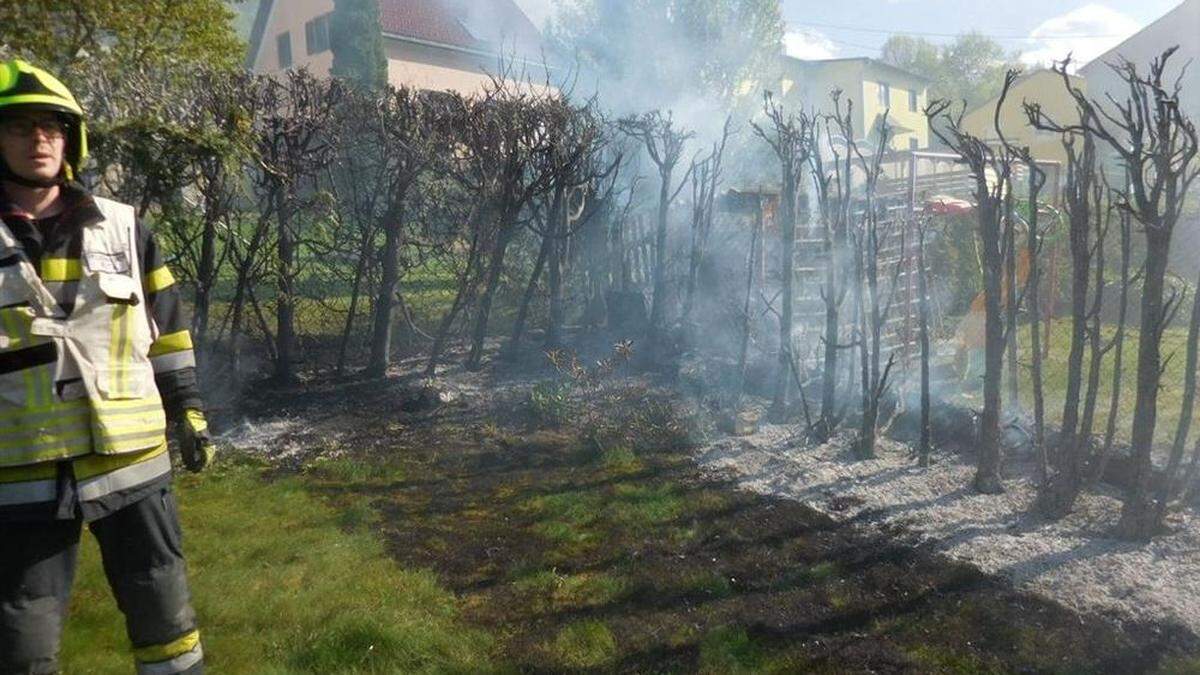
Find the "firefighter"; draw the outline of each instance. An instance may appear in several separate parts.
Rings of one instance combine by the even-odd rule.
[[[203,671],[203,654],[188,589],[166,437],[167,428],[175,430],[185,467],[198,472],[213,458],[197,386],[191,338],[185,326],[178,291],[155,240],[128,205],[93,196],[76,182],[88,149],[84,113],[69,90],[50,73],[19,60],[0,62],[0,673],[57,673],[57,652],[77,558],[82,525],[86,524],[98,541],[105,574],[123,615],[138,673],[198,673]]]

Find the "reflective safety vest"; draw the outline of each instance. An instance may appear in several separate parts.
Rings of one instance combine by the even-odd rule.
[[[88,454],[113,455],[151,450],[165,444],[165,416],[148,355],[155,329],[147,314],[136,237],[134,208],[110,200],[94,198],[103,219],[83,226],[78,287],[72,312],[67,316],[7,226],[0,222],[0,469],[83,456]]]

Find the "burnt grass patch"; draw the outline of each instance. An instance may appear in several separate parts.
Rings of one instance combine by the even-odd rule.
[[[575,399],[560,428],[544,428],[529,418],[528,387],[500,390],[482,400],[412,416],[396,409],[392,389],[365,386],[342,402],[353,420],[344,424],[342,459],[308,467],[314,489],[353,514],[346,527],[370,527],[386,540],[389,551],[404,567],[430,568],[461,600],[465,619],[497,636],[496,669],[541,672],[585,670],[628,672],[1121,672],[1193,672],[1200,649],[1196,636],[1181,627],[1124,623],[1083,615],[1013,588],[1011,584],[878,532],[837,522],[801,504],[742,491],[724,478],[702,474],[688,456],[689,422],[676,413],[667,393],[626,381]]]

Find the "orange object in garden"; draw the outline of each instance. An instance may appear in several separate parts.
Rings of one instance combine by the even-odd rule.
[[[937,195],[927,199],[924,205],[924,209],[927,214],[940,215],[959,215],[969,213],[973,210],[974,206],[971,202],[964,200],[944,195]]]

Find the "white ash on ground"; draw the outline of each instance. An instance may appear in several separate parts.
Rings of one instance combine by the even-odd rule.
[[[273,462],[282,462],[294,459],[307,453],[312,440],[304,437],[305,427],[300,420],[293,418],[276,418],[262,421],[245,420],[233,427],[213,437],[217,444],[230,446],[240,451],[260,456]]]
[[[1033,463],[1009,463],[1003,495],[979,495],[968,487],[975,470],[969,459],[948,453],[935,453],[932,467],[919,468],[909,446],[881,440],[877,459],[860,461],[852,455],[847,437],[816,447],[804,447],[800,427],[765,425],[750,436],[718,439],[700,448],[697,458],[705,468],[731,473],[741,485],[756,492],[799,500],[838,519],[882,526],[892,533],[902,528],[933,549],[998,575],[1083,613],[1100,614],[1119,621],[1175,622],[1200,634],[1200,515],[1191,509],[1174,515],[1169,522],[1173,532],[1144,545],[1114,539],[1111,534],[1121,507],[1115,492],[1102,490],[1081,496],[1074,514],[1058,522],[1049,522],[1031,513],[1035,494]]]

